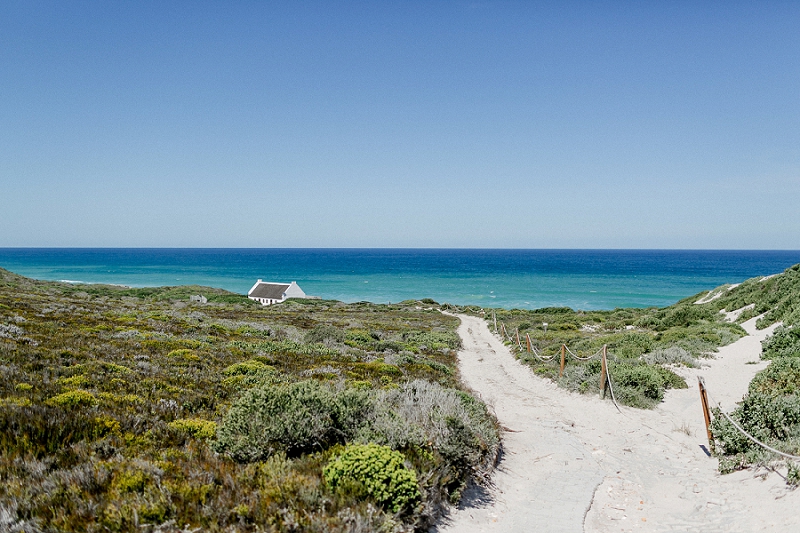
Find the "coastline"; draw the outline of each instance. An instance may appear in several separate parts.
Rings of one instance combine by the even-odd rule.
[[[546,307],[567,307],[584,310],[601,310],[622,307],[664,307],[702,291],[755,276],[776,273],[800,261],[800,251],[594,250],[533,250],[283,249],[0,249],[0,267],[34,279],[105,284],[132,287],[199,285],[245,294],[255,280],[296,280],[308,293],[346,302],[366,301],[381,303],[427,298],[458,305],[475,305],[486,307],[532,309]]]

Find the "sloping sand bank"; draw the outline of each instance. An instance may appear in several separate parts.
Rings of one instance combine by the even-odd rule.
[[[490,490],[473,489],[464,499],[465,503],[441,523],[438,532],[562,532],[681,531],[712,532],[800,531],[800,490],[790,491],[781,476],[767,471],[744,471],[724,476],[718,475],[716,459],[709,458],[701,446],[707,444],[695,376],[703,375],[711,395],[728,411],[742,397],[752,376],[766,364],[745,364],[759,359],[760,342],[770,331],[755,331],[754,320],[744,324],[750,335],[723,349],[701,369],[684,371],[690,389],[668,392],[665,401],[651,412],[623,407],[620,414],[611,402],[567,392],[548,381],[534,376],[529,369],[518,362],[481,319],[459,314],[464,349],[458,354],[463,381],[493,407],[505,431],[503,453]]]

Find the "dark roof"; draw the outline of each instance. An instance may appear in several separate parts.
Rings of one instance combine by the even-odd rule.
[[[271,283],[267,283],[261,282],[248,294],[249,297],[274,299],[278,300],[282,299],[284,294],[289,287],[289,284]]]

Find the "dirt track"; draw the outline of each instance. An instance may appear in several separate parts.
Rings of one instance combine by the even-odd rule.
[[[703,449],[705,434],[695,376],[703,375],[712,395],[729,411],[744,393],[751,378],[765,363],[745,364],[759,359],[760,343],[768,331],[755,332],[754,321],[744,324],[750,335],[721,350],[718,356],[702,369],[684,371],[690,389],[668,392],[664,402],[651,412],[623,407],[620,415],[611,402],[563,391],[549,381],[534,376],[527,367],[520,364],[480,318],[458,315],[462,322],[459,331],[465,348],[458,354],[462,379],[493,407],[502,425],[508,429],[504,435],[504,453],[493,478],[494,486],[487,491],[476,489],[465,497],[465,503],[438,527],[438,532],[553,532],[688,531],[711,532],[800,531],[800,491],[789,491],[779,475],[748,471],[722,476],[717,473],[716,460],[708,457]]]

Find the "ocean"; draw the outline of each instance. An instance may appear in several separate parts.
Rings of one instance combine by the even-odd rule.
[[[778,273],[800,261],[800,251],[601,250],[382,249],[148,249],[0,248],[0,267],[31,278],[79,283],[108,283],[135,287],[195,284],[216,287],[243,294],[258,280],[287,282],[296,281],[307,294],[346,302],[367,301],[382,303],[425,298],[457,304],[530,309],[557,305],[586,310],[632,307],[667,306],[683,298],[725,283],[736,283],[755,276]]]

